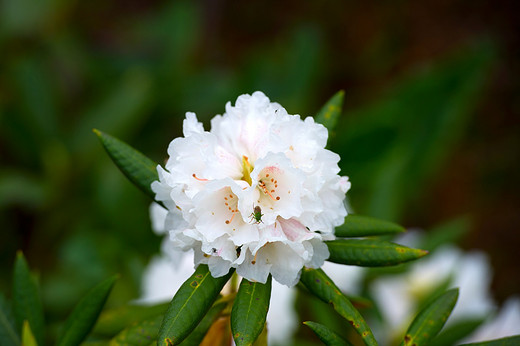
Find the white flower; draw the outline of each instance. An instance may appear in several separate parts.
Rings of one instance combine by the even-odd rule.
[[[334,239],[333,228],[342,224],[347,213],[344,205],[345,193],[351,187],[348,178],[339,176],[338,155],[325,149],[328,134],[326,129],[309,117],[302,121],[298,115],[290,115],[278,103],[272,103],[261,91],[238,97],[235,106],[227,104],[225,114],[214,117],[211,122],[211,131],[206,131],[193,113],[187,113],[183,128],[184,137],[173,139],[168,148],[169,159],[164,169],[158,166],[159,180],[151,184],[157,199],[168,209],[166,215],[152,214],[155,223],[160,224],[169,231],[171,244],[184,250],[193,249],[195,254],[195,265],[206,263],[214,277],[223,276],[232,268],[236,268],[237,273],[249,280],[265,283],[270,273],[280,283],[291,287],[297,283],[303,266],[319,268],[330,254],[323,240]]]
[[[461,341],[461,343],[474,343],[516,335],[520,335],[520,299],[518,296],[514,296],[507,299],[500,310],[499,313],[479,327],[471,336]]]
[[[151,304],[161,303],[172,299],[174,293],[179,289],[183,282],[189,278],[194,273],[193,262],[193,254],[183,252],[178,250],[176,253],[170,253],[170,257],[163,254],[154,256],[144,271],[141,287],[142,293],[138,303]]]
[[[432,295],[442,285],[449,287],[459,287],[460,292],[458,301],[449,319],[448,324],[465,318],[484,317],[494,309],[494,304],[490,294],[491,270],[488,258],[481,252],[464,253],[459,249],[452,246],[446,246],[437,250],[425,259],[413,264],[407,273],[377,279],[370,287],[374,299],[379,308],[386,325],[379,328],[381,332],[380,340],[391,340],[402,336],[418,311],[419,305]]]

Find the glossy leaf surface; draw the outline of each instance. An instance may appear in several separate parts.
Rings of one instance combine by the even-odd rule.
[[[309,291],[317,297],[326,303],[332,304],[337,313],[347,320],[361,337],[366,345],[378,345],[369,327],[362,316],[343,293],[339,289],[329,277],[320,269],[303,268],[300,281],[302,282]]]
[[[245,279],[242,279],[231,313],[231,327],[234,340],[238,346],[245,345],[252,345],[264,328],[270,301],[271,293],[272,277],[270,276],[265,284],[255,282],[251,282]]]
[[[212,277],[207,265],[200,264],[197,268],[194,274],[183,283],[173,298],[169,306],[160,329],[158,339],[158,345],[176,345],[183,341],[195,328],[203,318],[210,308],[222,289],[233,273],[233,270],[223,277],[216,278]]]
[[[380,240],[366,239],[339,239],[332,241],[325,242],[329,248],[330,256],[327,261],[343,264],[372,267],[389,266],[395,265],[417,259],[426,255],[428,252],[424,250],[410,248],[390,242]]]
[[[406,230],[401,226],[392,222],[381,220],[374,218],[354,214],[350,214],[345,218],[345,222],[340,226],[335,228],[335,235],[338,237],[356,237],[373,236],[393,234],[403,232]]]
[[[225,300],[217,300],[208,312],[197,326],[190,334],[181,344],[183,346],[196,346],[200,345],[215,321],[220,317],[222,311],[229,303]]]
[[[97,135],[106,151],[116,165],[123,173],[127,178],[146,194],[152,198],[155,198],[155,194],[151,188],[151,183],[156,180],[158,180],[158,174],[156,169],[157,164],[147,157],[138,151],[122,141],[98,130],[94,130],[95,134]]]
[[[439,332],[445,324],[453,309],[458,299],[459,289],[450,289],[436,298],[420,311],[411,324],[404,338],[402,345],[409,346],[414,345],[418,346],[428,344]]]

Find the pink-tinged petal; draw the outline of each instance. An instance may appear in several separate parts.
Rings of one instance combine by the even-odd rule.
[[[309,231],[302,223],[295,219],[289,219],[287,220],[279,217],[279,221],[284,234],[285,234],[290,241],[296,242],[300,242],[314,238],[317,234]]]

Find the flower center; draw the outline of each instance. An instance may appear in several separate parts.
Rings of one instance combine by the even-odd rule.
[[[270,197],[273,201],[277,201],[280,200],[280,196],[277,195],[278,181],[272,177],[271,178],[269,173],[266,173],[263,178],[259,180],[258,185],[258,186],[262,192]]]

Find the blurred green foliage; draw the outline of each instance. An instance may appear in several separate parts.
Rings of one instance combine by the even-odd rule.
[[[127,10],[122,3],[116,12],[111,4],[53,0],[4,0],[0,6],[0,208],[0,291],[9,292],[12,263],[16,250],[23,249],[32,268],[39,270],[47,322],[61,321],[92,285],[115,273],[121,274],[107,305],[116,306],[138,297],[141,274],[150,256],[158,251],[160,239],[149,230],[148,207],[150,200],[128,182],[113,165],[92,133],[94,127],[122,139],[159,163],[165,160],[167,143],[180,134],[185,111],[194,111],[208,127],[211,116],[224,112],[224,104],[241,94],[261,90],[292,113],[313,114],[337,89],[344,88],[346,112],[340,118],[329,147],[340,154],[342,172],[351,178],[353,189],[349,193],[351,206],[357,212],[399,222],[420,209],[417,199],[444,165],[454,146],[465,133],[495,54],[495,45],[488,41],[469,46],[435,64],[427,64],[393,85],[383,94],[354,95],[355,105],[348,103],[354,91],[337,75],[336,44],[340,39],[329,36],[319,22],[302,20],[279,34],[242,42],[240,34],[226,42],[218,41],[212,33],[210,5],[199,2],[180,1],[169,3],[154,2],[146,5],[129,4]],[[396,47],[382,37],[363,51],[355,52],[368,68],[365,77],[389,71],[399,58]],[[344,58],[343,65],[355,62],[353,58]]]

